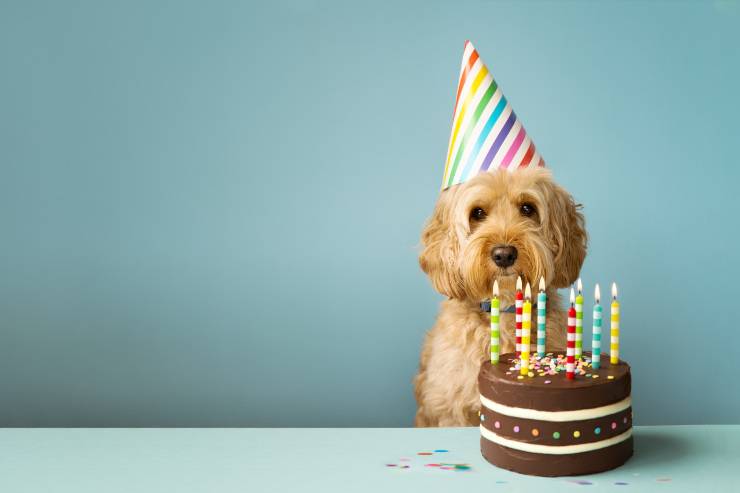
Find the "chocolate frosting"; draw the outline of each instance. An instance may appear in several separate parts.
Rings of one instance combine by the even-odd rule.
[[[558,455],[547,455],[514,450],[497,444],[481,437],[481,452],[485,459],[499,467],[525,474],[544,476],[569,476],[595,473],[615,468],[625,463],[633,455],[633,437],[616,444],[605,448],[583,453]]]
[[[520,442],[544,445],[559,446],[596,442],[608,439],[623,433],[632,426],[631,416],[632,412],[631,408],[606,416],[594,419],[563,422],[550,422],[538,420],[518,418],[502,415],[482,406],[481,411],[481,425],[497,435]]]
[[[513,352],[501,355],[499,364],[492,365],[488,360],[483,363],[479,375],[479,388],[481,395],[496,403],[511,407],[548,411],[572,411],[600,407],[619,402],[630,396],[631,386],[630,367],[624,360],[615,365],[610,365],[608,355],[602,355],[601,369],[584,368],[586,375],[576,375],[575,380],[568,380],[565,372],[541,376],[534,370],[535,376],[519,378],[519,370],[512,369],[516,356]],[[552,421],[511,417],[481,406],[481,426],[501,437],[518,442],[556,447],[598,442],[623,434],[632,428],[632,407],[607,415],[592,419],[565,421]],[[526,452],[499,445],[481,436],[481,450],[484,457],[494,465],[526,474],[545,476],[564,476],[586,474],[608,470],[623,464],[633,453],[633,437],[613,445],[592,451],[570,454],[554,454]],[[583,354],[590,358],[590,353]]]
[[[499,364],[491,364],[490,360],[482,363],[479,375],[479,390],[481,395],[497,403],[512,407],[535,409],[545,411],[559,411],[576,410],[599,407],[618,402],[630,396],[631,390],[630,366],[621,359],[617,365],[610,365],[608,354],[602,354],[601,369],[588,368],[586,372],[599,378],[576,375],[575,380],[567,380],[565,372],[552,375],[518,378],[519,370],[510,370],[516,357],[515,353],[501,354]],[[591,352],[584,352],[584,356],[590,357]],[[566,354],[562,351],[554,354]]]

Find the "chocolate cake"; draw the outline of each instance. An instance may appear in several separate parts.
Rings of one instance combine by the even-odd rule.
[[[515,353],[502,354],[498,364],[483,363],[479,374],[481,450],[485,459],[496,466],[525,474],[543,476],[565,476],[595,473],[615,468],[626,462],[633,452],[630,366],[623,361],[611,366],[608,355],[602,354],[600,369],[591,367],[590,353],[585,353],[578,363],[575,380],[567,380],[565,370],[565,351],[532,360],[532,367],[528,375],[520,375],[519,362]]]

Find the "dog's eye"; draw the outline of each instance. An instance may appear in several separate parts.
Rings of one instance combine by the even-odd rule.
[[[472,209],[470,213],[470,219],[476,221],[483,221],[486,217],[486,211],[479,207],[475,207],[477,208]]]
[[[524,216],[529,217],[535,214],[536,213],[536,209],[534,205],[530,203],[525,203],[520,206],[520,213]]]

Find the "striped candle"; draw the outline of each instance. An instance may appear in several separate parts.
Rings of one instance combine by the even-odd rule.
[[[531,333],[531,315],[532,311],[531,296],[531,288],[528,282],[525,291],[525,300],[523,304],[522,323],[521,361],[520,372],[523,375],[527,375],[529,371]]]
[[[617,300],[617,287],[615,282],[612,286],[611,321],[611,325],[610,330],[611,334],[610,359],[610,364],[618,364],[619,360],[619,343],[620,321],[619,303]]]
[[[494,281],[491,303],[490,320],[490,335],[491,339],[490,344],[490,355],[492,364],[496,364],[499,362],[500,350],[500,306],[498,282]]]
[[[522,317],[522,307],[523,303],[522,284],[521,277],[518,277],[516,283],[515,308],[515,326],[516,348],[516,356],[520,358],[521,352]]]
[[[577,281],[577,295],[575,301],[576,320],[575,329],[575,359],[580,360],[582,356],[583,346],[582,340],[583,338],[583,307],[582,282],[580,278]]]
[[[575,296],[573,288],[571,288],[570,295],[570,307],[568,313],[567,338],[566,363],[566,375],[567,379],[575,379],[575,332],[576,314],[574,305],[574,301]]]
[[[601,354],[602,316],[602,308],[600,304],[600,289],[598,284],[595,285],[595,303],[593,309],[592,349],[592,366],[595,370],[600,368]]]
[[[521,168],[544,166],[542,158],[496,82],[471,43],[466,40],[460,72],[442,187],[444,189],[456,184],[464,182],[481,172],[499,169],[515,170]]]
[[[537,304],[537,353],[539,357],[544,357],[546,352],[546,306],[547,296],[545,290],[545,283],[544,278],[540,278],[539,289]]]

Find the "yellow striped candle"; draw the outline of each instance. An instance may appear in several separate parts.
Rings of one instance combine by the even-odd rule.
[[[577,295],[575,299],[576,322],[575,329],[575,359],[576,361],[580,360],[582,356],[583,346],[582,340],[583,336],[583,306],[584,300],[582,292],[583,289],[580,277],[577,281]]]
[[[499,362],[500,350],[500,308],[499,289],[497,281],[494,281],[491,303],[490,320],[490,335],[491,339],[490,344],[490,355],[492,364],[496,364]]]
[[[522,311],[522,325],[521,348],[521,362],[520,371],[521,375],[527,375],[529,372],[530,348],[531,330],[531,314],[532,310],[531,297],[531,288],[528,282],[525,291],[525,298]]]
[[[620,329],[619,324],[620,320],[619,303],[617,300],[617,287],[615,282],[612,286],[611,321],[610,330],[611,339],[610,344],[610,364],[618,364],[619,360],[619,333]]]

